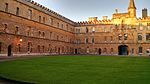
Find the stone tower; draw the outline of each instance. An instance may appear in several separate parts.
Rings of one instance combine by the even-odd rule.
[[[135,18],[136,16],[136,8],[134,0],[130,0],[129,6],[128,9],[129,17],[131,18]]]
[[[142,10],[142,18],[146,18],[148,15],[147,9],[145,8],[143,9]]]

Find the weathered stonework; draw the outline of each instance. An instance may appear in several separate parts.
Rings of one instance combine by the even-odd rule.
[[[149,41],[150,35],[148,38],[147,36],[150,32],[150,19],[148,15],[146,18],[142,18],[136,19],[136,8],[133,0],[130,0],[129,8],[128,9],[128,13],[117,13],[113,14],[112,20],[108,20],[106,15],[103,20],[97,20],[97,18],[90,18],[89,21],[81,22],[77,23],[39,4],[33,1],[29,0],[1,0],[0,3],[0,56],[6,56],[37,55],[42,55],[65,54],[86,54],[109,55],[147,55],[147,50],[150,49],[150,45]],[[139,40],[139,35],[142,35],[142,40]]]

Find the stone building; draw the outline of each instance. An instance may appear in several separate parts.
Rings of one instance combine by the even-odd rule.
[[[76,23],[70,20],[43,6],[33,1],[29,0],[1,0],[0,3],[0,51],[1,55],[9,55],[7,56],[16,55],[21,55],[32,54],[30,55],[39,54],[37,55],[44,54],[50,54],[48,53],[55,54],[73,54],[74,50],[73,42],[75,39],[74,30],[75,32],[75,25]]]
[[[150,18],[147,14],[147,9],[143,9],[142,11],[143,17],[141,18],[137,18],[136,13],[136,7],[134,1],[135,0],[130,0],[129,6],[128,8],[128,12],[124,13],[119,13],[117,9],[116,10],[116,14],[115,12],[112,16],[112,19],[110,20],[105,16],[104,15],[103,20],[98,20],[97,17],[90,17],[88,21],[78,22],[76,29],[80,32],[76,33],[76,41],[77,43],[76,53],[85,54],[91,54],[110,55],[136,55],[134,56],[143,55],[148,55],[150,51]]]
[[[150,17],[146,14],[148,9],[143,9],[142,13],[144,17],[140,18],[136,18],[136,8],[134,0],[130,0],[128,11],[127,13],[118,13],[118,11],[112,15],[114,16],[110,21],[107,16],[103,16],[103,20],[100,20],[96,17],[91,17],[88,21],[80,22],[75,22],[49,9],[31,0],[1,0],[0,5],[0,56],[5,56],[36,55],[40,55],[73,54],[85,54],[108,55],[146,55],[150,49]]]

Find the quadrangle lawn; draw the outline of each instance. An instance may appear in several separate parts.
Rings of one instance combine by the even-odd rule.
[[[30,58],[22,59],[18,59],[11,61],[0,62],[0,76],[19,81],[23,81],[36,83],[43,84],[150,84],[150,58],[142,57],[124,57],[96,56],[52,56],[46,57],[42,56],[44,57]]]

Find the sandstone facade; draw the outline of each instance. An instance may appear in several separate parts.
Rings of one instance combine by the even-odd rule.
[[[85,54],[108,55],[136,55],[134,56],[142,55],[147,56],[150,49],[150,20],[149,16],[142,18],[136,18],[136,9],[134,1],[130,0],[129,8],[128,9],[128,13],[117,13],[113,14],[112,20],[108,20],[106,15],[103,20],[99,20],[95,17],[88,20],[90,21],[80,22],[75,22],[37,3],[33,1],[29,0],[1,0],[0,5],[0,56],[32,55],[36,55],[71,54]]]

